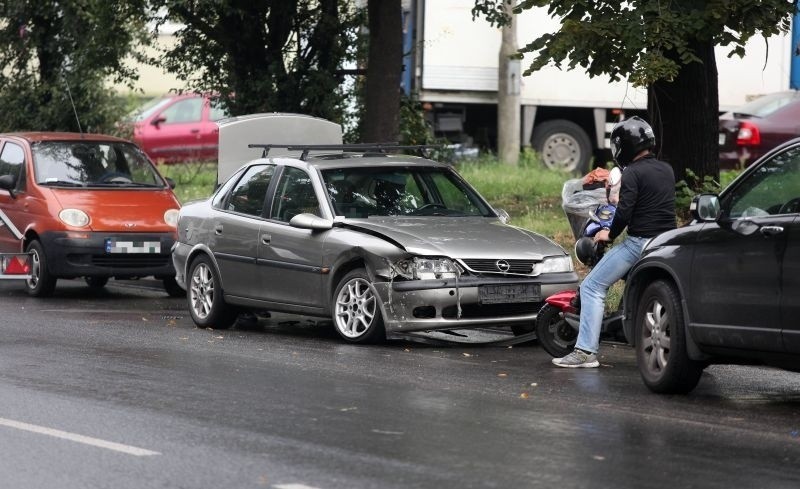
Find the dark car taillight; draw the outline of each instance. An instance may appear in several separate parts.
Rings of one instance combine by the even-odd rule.
[[[760,145],[761,141],[759,128],[754,123],[747,121],[741,121],[740,123],[736,141],[738,146],[755,146]]]

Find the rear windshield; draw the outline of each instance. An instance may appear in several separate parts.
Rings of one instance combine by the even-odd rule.
[[[36,182],[41,185],[69,187],[129,188],[134,187],[164,187],[165,183],[146,156],[132,143],[115,142],[67,141],[65,142],[42,142],[32,145]]]
[[[734,110],[734,113],[750,115],[758,117],[765,117],[769,115],[790,103],[796,100],[800,100],[800,93],[796,92],[782,92],[760,97]]]

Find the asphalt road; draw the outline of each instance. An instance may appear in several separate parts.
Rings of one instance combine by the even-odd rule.
[[[766,368],[710,367],[693,395],[672,397],[651,395],[640,382],[632,349],[604,345],[600,370],[554,369],[547,354],[536,346],[492,347],[420,344],[397,340],[381,346],[351,346],[338,339],[329,323],[281,316],[225,331],[195,329],[181,299],[169,299],[161,290],[112,282],[104,291],[92,294],[78,281],[61,281],[53,299],[29,299],[17,284],[0,281],[0,488],[279,488],[613,488],[797,488],[800,484],[800,375]]]

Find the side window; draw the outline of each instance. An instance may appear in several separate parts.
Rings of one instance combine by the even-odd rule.
[[[754,217],[798,212],[800,208],[800,148],[795,147],[777,155],[761,166],[726,197],[726,204],[723,209],[727,208],[728,218]]]
[[[17,179],[16,189],[25,189],[25,178],[24,153],[23,148],[18,145],[9,142],[5,144],[0,155],[0,175],[12,175]]]
[[[433,183],[439,194],[443,203],[448,209],[455,210],[468,215],[481,215],[480,209],[470,200],[468,195],[460,188],[456,184],[453,180],[443,173],[433,173],[431,176]]]
[[[241,169],[236,172],[226,181],[222,185],[216,192],[213,198],[212,202],[212,206],[219,209],[223,209],[223,202],[227,196],[230,190],[233,186],[238,180],[241,175],[242,170]]]
[[[210,110],[209,119],[213,122],[229,117],[227,111],[217,102],[212,101],[210,106]]]
[[[267,191],[274,171],[274,166],[270,165],[251,167],[239,181],[230,193],[225,209],[231,211],[254,216],[261,216]]]
[[[320,207],[310,177],[305,171],[292,167],[285,167],[278,184],[274,202],[270,214],[270,218],[288,222],[296,215],[303,213],[310,213],[321,217]]]
[[[174,123],[183,123],[200,122],[202,117],[203,102],[203,98],[197,97],[180,100],[163,111],[161,115],[166,118],[165,123],[169,124]]]

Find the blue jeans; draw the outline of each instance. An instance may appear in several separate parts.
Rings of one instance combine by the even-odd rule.
[[[580,287],[580,294],[581,304],[579,333],[576,348],[593,353],[597,353],[599,349],[599,339],[605,307],[605,299],[608,289],[625,275],[640,257],[643,248],[650,238],[644,238],[628,236],[618,245],[610,249],[584,279]]]

